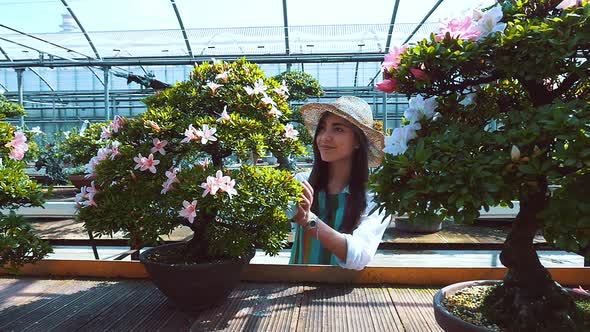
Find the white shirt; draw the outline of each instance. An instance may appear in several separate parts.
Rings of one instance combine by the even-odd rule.
[[[389,219],[382,221],[384,217],[383,213],[379,214],[376,210],[370,217],[368,214],[377,204],[373,201],[373,194],[368,191],[366,195],[367,203],[367,207],[361,216],[360,221],[356,229],[350,234],[342,233],[345,237],[347,245],[347,251],[346,262],[338,260],[340,266],[347,269],[361,270],[373,259],[386,229],[389,224]],[[310,172],[303,172],[295,175],[295,179],[301,182],[309,178]],[[349,191],[347,187],[342,191]]]

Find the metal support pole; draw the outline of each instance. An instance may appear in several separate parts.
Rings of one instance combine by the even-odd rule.
[[[109,86],[109,77],[110,67],[106,66],[105,68],[104,66],[104,101],[105,117],[105,121],[106,121],[110,120],[110,102],[109,91],[110,93]]]
[[[24,107],[23,102],[24,98],[23,97],[23,73],[25,69],[23,68],[19,68],[15,69],[17,76],[18,98],[18,104]],[[24,115],[20,117],[20,124],[21,128],[24,128],[25,123],[24,116]]]
[[[387,107],[387,97],[386,93],[383,93],[383,130],[386,135],[387,133],[387,121],[388,115],[387,117],[388,112]]]

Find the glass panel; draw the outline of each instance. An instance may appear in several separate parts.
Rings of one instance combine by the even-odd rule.
[[[354,24],[389,24],[393,10],[395,1],[389,0],[375,0],[368,2],[329,0],[324,0],[320,1],[314,0],[291,0],[287,2],[289,26],[317,25]],[[420,3],[425,2],[421,0]]]
[[[0,22],[8,27],[8,28],[0,28],[0,37],[13,41],[3,48],[10,58],[14,60],[21,59],[36,59],[40,58],[40,52],[44,53],[44,58],[48,60],[50,56],[67,59],[76,58],[95,57],[87,41],[61,2],[57,0],[48,0],[44,1],[0,1]],[[9,28],[40,38],[36,39],[19,33]],[[64,47],[54,46],[49,43],[57,44]],[[17,44],[28,45],[30,49]]]
[[[176,0],[180,13],[182,19],[186,29],[205,28],[253,27],[283,26],[283,12],[281,0],[259,0],[253,1],[231,0],[216,0],[213,2],[208,2],[189,0]]]

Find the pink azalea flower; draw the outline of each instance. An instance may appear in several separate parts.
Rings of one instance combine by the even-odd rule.
[[[111,153],[112,152],[110,149],[106,148],[100,148],[97,152],[96,158],[97,162],[97,163],[101,161],[106,160]]]
[[[251,96],[254,94],[254,89],[248,86],[245,86],[244,89],[250,97]]]
[[[108,139],[112,137],[112,134],[110,130],[110,127],[104,127],[103,126],[102,131],[100,138],[103,139]]]
[[[117,133],[124,123],[126,121],[121,116],[117,115],[116,115],[113,121],[110,125],[110,128],[112,132]]]
[[[180,182],[177,177],[177,174],[179,170],[178,168],[173,168],[169,171],[166,171],[165,174],[167,178],[167,179],[162,185],[163,189],[161,190],[161,194],[164,194],[169,191],[174,183],[178,183]]]
[[[381,91],[387,93],[391,93],[395,91],[399,91],[399,84],[397,80],[393,79],[386,79],[376,85],[376,88]]]
[[[153,154],[151,154],[145,159],[144,163],[140,169],[140,171],[143,171],[148,170],[152,173],[156,173],[156,166],[161,162],[158,160],[154,160],[154,158]]]
[[[262,80],[263,79],[258,79],[254,84],[254,89],[253,89],[255,94],[264,93],[267,89],[267,88]]]
[[[187,218],[191,225],[194,221],[195,216],[196,217],[197,202],[198,201],[194,200],[190,203],[184,199],[183,203],[183,207],[184,207],[180,212],[180,216]]]
[[[384,56],[384,61],[382,64],[382,69],[385,70],[392,72],[391,71],[390,69],[392,68],[397,70],[399,68],[399,64],[401,59],[401,54],[402,54],[408,49],[408,45],[404,45],[401,47],[393,47],[388,54]]]
[[[455,39],[470,40],[477,40],[481,34],[476,25],[471,17],[467,16],[462,20],[457,19],[453,19],[448,22],[441,28],[439,33],[435,37],[435,41],[440,41],[444,39],[447,33],[449,33],[450,37]]]
[[[209,128],[208,124],[203,124],[202,130],[196,132],[199,137],[201,137],[201,144],[205,144],[209,141],[217,141],[217,139],[214,135],[216,131],[216,128]]]
[[[232,121],[228,113],[227,112],[227,106],[228,105],[224,106],[224,109],[220,116],[221,117],[216,120],[216,122]]]
[[[275,104],[274,100],[264,93],[264,97],[260,100],[266,105],[271,105],[276,106],[276,102]]]
[[[222,174],[220,170],[218,170],[216,174],[216,177],[210,176],[208,176],[206,181],[208,181],[201,184],[201,188],[205,189],[205,190],[202,195],[202,197],[204,197],[209,194],[214,195],[216,194],[220,187],[220,180],[222,180]]]
[[[155,146],[150,149],[151,153],[159,152],[160,154],[165,155],[166,153],[166,151],[164,149],[164,148],[168,143],[168,141],[166,140],[161,141],[157,138],[154,138],[153,141],[153,145]]]
[[[209,160],[210,159],[206,158],[205,159],[198,162],[198,165],[202,168],[203,172],[209,165]]]
[[[271,110],[267,113],[270,115],[274,117],[279,118],[281,115],[282,117],[282,112],[279,110],[274,106],[272,106]]]
[[[278,94],[284,96],[288,94],[289,92],[288,87],[283,79],[281,86],[278,88],[274,88],[274,91]]]
[[[219,87],[223,86],[223,85],[212,82],[208,83],[207,85],[211,90],[213,95],[217,94],[216,93],[216,91]]]
[[[225,83],[229,80],[228,79],[230,71],[227,71],[216,75],[215,79],[219,80]]]
[[[85,186],[84,185],[81,189],[80,193],[76,194],[75,199],[76,203],[80,206],[81,206],[85,203],[82,202],[88,197],[88,194],[86,190],[87,187]]]
[[[148,158],[143,157],[140,152],[140,154],[138,154],[138,156],[133,158],[134,162],[136,162],[134,169],[140,169],[144,166],[147,159]]]
[[[576,293],[580,293],[586,295],[590,295],[590,292],[589,292],[581,287],[582,286],[577,286],[579,287],[574,289],[574,290]]]
[[[88,200],[89,201],[83,202],[84,207],[91,206],[97,206],[96,202],[94,201],[94,197],[98,192],[98,191],[95,186],[95,182],[93,180],[90,187],[84,187],[86,191],[87,194],[86,197]]]
[[[160,126],[155,122],[151,120],[147,120],[147,122],[153,130],[157,132],[161,130]]]
[[[296,140],[298,137],[299,132],[295,129],[294,128],[292,124],[287,124],[285,127],[285,137],[288,139]]]
[[[25,135],[22,131],[18,131],[13,135],[15,135],[11,142],[5,144],[5,147],[13,148],[9,154],[9,158],[16,160],[22,160],[26,151],[28,151],[28,144],[26,143],[27,139]]]
[[[169,181],[173,183],[179,183],[179,181],[177,177],[177,172],[178,174],[179,170],[178,168],[173,168],[170,170],[165,172],[165,176],[167,177],[167,181]]]
[[[116,141],[113,141],[111,146],[110,148],[111,152],[111,156],[110,159],[113,160],[115,159],[115,157],[120,155],[119,146],[120,146],[120,142]]]
[[[564,0],[559,4],[557,5],[556,9],[564,9],[569,8],[575,6],[580,6],[582,5],[582,1],[580,0]]]
[[[182,141],[181,139],[181,143],[187,143],[192,141],[201,139],[201,134],[199,134],[200,132],[195,129],[192,124],[190,124],[188,129],[184,132],[185,137]]]
[[[419,69],[415,68],[411,68],[410,70],[411,74],[415,76],[418,81],[428,81],[430,80],[427,74],[423,71]]]
[[[85,173],[87,173],[86,178],[88,178],[94,175],[95,175],[95,171],[97,164],[98,166],[99,161],[97,157],[92,157],[89,162],[85,165],[85,169],[86,169]]]
[[[238,190],[234,189],[235,184],[235,180],[231,179],[229,176],[225,176],[219,186],[221,191],[228,193],[228,194],[231,200],[232,196],[233,195],[237,195],[237,191]]]

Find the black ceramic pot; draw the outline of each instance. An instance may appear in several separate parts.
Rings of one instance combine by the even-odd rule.
[[[241,262],[233,261],[224,261],[216,263],[192,264],[169,264],[153,261],[148,258],[153,254],[174,251],[186,244],[181,242],[158,246],[147,250],[140,254],[140,259],[155,285],[175,304],[182,309],[191,311],[204,309],[219,304],[225,300],[239,282],[242,270],[250,259]]]
[[[443,304],[444,299],[452,296],[460,290],[474,286],[493,285],[503,282],[499,280],[477,280],[475,281],[470,281],[453,284],[443,288],[436,293],[433,299],[434,310],[435,318],[440,327],[445,331],[451,332],[490,332],[492,330],[466,322],[450,313]],[[589,299],[590,296],[584,295],[570,289],[568,289],[570,295],[575,299]]]

